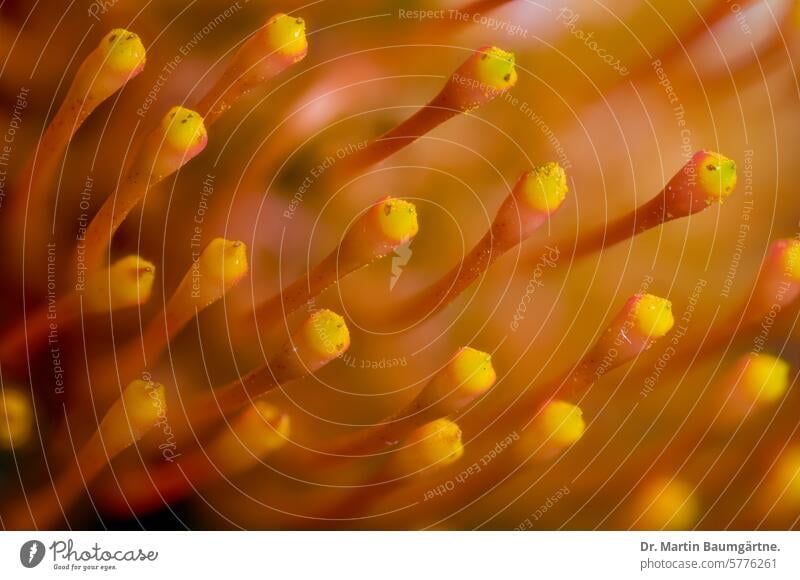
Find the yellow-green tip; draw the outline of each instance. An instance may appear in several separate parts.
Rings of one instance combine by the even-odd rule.
[[[476,62],[475,69],[476,80],[489,88],[500,91],[509,89],[515,85],[517,80],[517,74],[515,66],[515,57],[513,53],[501,49],[497,47],[492,46],[481,49]]]
[[[644,294],[637,297],[632,312],[632,322],[639,333],[649,338],[661,338],[669,332],[674,324],[674,320],[670,301],[651,294]]]
[[[215,238],[208,245],[200,256],[199,270],[202,275],[216,281],[221,282],[226,287],[239,281],[248,272],[247,247],[243,242],[227,240],[223,238]]]
[[[111,310],[121,309],[138,305],[147,302],[150,298],[155,277],[155,265],[137,255],[131,255],[117,261],[111,266],[110,271],[109,305]]]
[[[18,390],[11,388],[3,388],[0,392],[0,448],[6,449],[17,448],[25,445],[30,439],[33,432],[33,412],[30,399]]]
[[[443,418],[426,424],[413,431],[400,445],[395,454],[396,465],[404,472],[408,473],[431,467],[439,468],[451,464],[459,459],[463,454],[462,434],[458,425],[449,419]]]
[[[711,200],[722,202],[731,194],[737,184],[737,176],[736,165],[734,161],[717,153],[709,151],[701,151],[694,155],[694,161],[698,182]]]
[[[568,190],[566,174],[563,168],[557,162],[549,162],[528,172],[522,176],[522,190],[525,202],[536,211],[551,213],[560,207],[566,196]]]
[[[393,243],[402,244],[413,238],[418,232],[417,208],[414,204],[406,200],[387,198],[375,206],[374,213],[381,236],[386,238]]]
[[[303,58],[307,52],[308,45],[306,36],[305,23],[303,19],[298,17],[292,17],[283,13],[274,15],[266,24],[265,29],[269,46],[272,50],[293,58]]]
[[[349,330],[343,317],[332,311],[324,309],[315,312],[308,318],[303,326],[300,339],[313,354],[324,359],[336,358],[348,349],[350,345],[350,339]]]
[[[103,64],[116,72],[134,72],[139,70],[144,66],[146,59],[146,51],[138,35],[121,28],[116,28],[109,32],[101,41],[99,47],[102,53]]]
[[[674,479],[659,478],[644,486],[633,506],[635,512],[631,515],[637,520],[636,527],[640,529],[651,530],[686,530],[692,528],[699,514],[699,505],[690,485],[680,480]]]
[[[586,430],[582,410],[577,406],[564,401],[552,401],[545,406],[535,419],[535,424],[541,435],[545,437],[545,442],[548,446],[563,447],[569,446],[580,440]]]
[[[192,151],[204,147],[207,141],[207,133],[203,118],[200,114],[192,110],[179,106],[174,106],[164,117],[161,125],[165,141],[173,148],[180,151]]]
[[[448,365],[457,389],[461,392],[473,395],[480,395],[492,387],[496,380],[496,373],[493,367],[490,354],[470,347],[462,347],[455,355]]]
[[[788,389],[789,381],[790,365],[782,359],[765,354],[759,354],[753,356],[749,356],[740,383],[749,395],[755,400],[766,403],[774,402],[782,397]]]

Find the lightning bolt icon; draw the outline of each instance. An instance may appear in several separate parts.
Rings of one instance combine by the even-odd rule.
[[[413,253],[410,247],[411,241],[410,241],[395,248],[394,251],[395,255],[392,257],[391,268],[392,276],[390,280],[390,291],[393,289],[403,271],[403,267],[408,263]]]
[[[30,546],[28,562],[30,564],[33,560],[38,551],[38,544],[34,543]]]

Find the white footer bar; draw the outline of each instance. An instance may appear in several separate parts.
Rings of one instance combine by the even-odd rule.
[[[202,578],[300,579],[408,580],[435,578],[497,580],[508,578],[614,578],[739,578],[800,579],[800,534],[787,532],[335,532],[0,532],[0,578],[166,578],[171,574],[200,573]]]

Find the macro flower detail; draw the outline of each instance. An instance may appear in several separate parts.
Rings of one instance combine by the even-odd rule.
[[[0,521],[7,530],[151,529],[536,530],[794,530],[800,527],[800,451],[797,410],[800,231],[792,140],[799,116],[795,74],[800,31],[791,2],[626,3],[569,1],[562,8],[515,0],[398,2],[101,2],[12,2],[0,4],[0,222],[6,262],[0,317]]]

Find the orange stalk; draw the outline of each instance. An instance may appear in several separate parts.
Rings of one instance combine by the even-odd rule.
[[[353,224],[337,247],[317,265],[279,293],[255,308],[256,325],[274,324],[280,316],[286,317],[344,277],[391,253],[395,248],[410,241],[418,233],[417,212],[415,205],[407,201],[392,198],[387,196],[375,204]],[[247,313],[246,318],[252,318],[254,313]]]
[[[450,119],[460,114],[470,112],[502,95],[516,84],[517,76],[513,54],[492,46],[483,46],[473,53],[449,78],[443,89],[426,105],[405,121],[351,155],[334,169],[334,180],[343,180],[387,158]]]
[[[305,58],[308,48],[303,19],[280,13],[273,16],[249,39],[238,49],[220,78],[198,103],[196,108],[205,119],[208,126],[212,125],[221,115],[232,107],[236,102],[255,88],[273,78],[290,66]]]
[[[501,256],[524,241],[549,220],[562,204],[568,191],[566,175],[557,163],[548,163],[524,174],[519,178],[510,195],[504,200],[488,232],[459,264],[438,280],[391,309],[384,323],[393,326],[407,322],[423,313],[430,316],[444,309],[492,265]]]
[[[84,59],[73,80],[62,103],[41,137],[18,179],[15,194],[11,199],[12,209],[9,222],[14,240],[26,240],[28,233],[38,230],[49,232],[51,228],[47,215],[50,201],[49,190],[52,180],[68,146],[77,131],[96,108],[143,70],[147,54],[138,35],[120,28],[109,32],[92,52]]]

